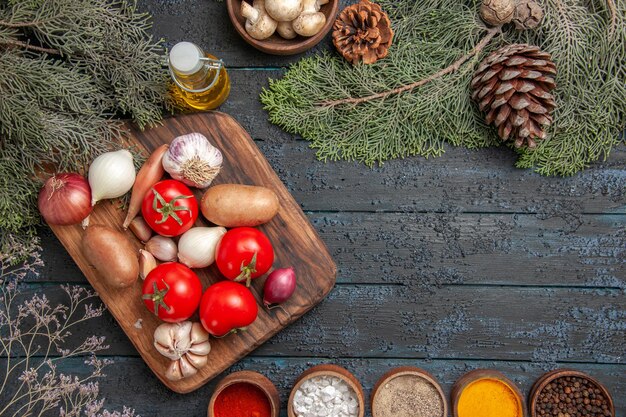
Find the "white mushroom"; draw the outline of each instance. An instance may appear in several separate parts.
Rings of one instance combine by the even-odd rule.
[[[297,34],[294,30],[292,24],[292,22],[279,22],[277,27],[277,31],[280,36],[286,39],[291,39],[296,38]]]
[[[154,344],[157,350],[163,355],[172,360],[165,372],[166,377],[171,380],[178,380],[196,374],[198,370],[207,364],[210,350],[209,336],[200,323],[193,323],[189,321],[178,323],[166,323],[162,324],[155,330],[154,337]]]
[[[301,13],[303,9],[303,0],[266,0],[265,5],[268,14],[273,18],[278,21],[291,21],[297,18]]]
[[[271,36],[276,30],[278,22],[271,17],[266,11],[265,6],[265,0],[254,0],[252,6],[245,1],[241,1],[241,13],[244,18],[246,18],[245,28],[249,35],[255,39],[262,40]]]
[[[322,4],[328,3],[328,0],[304,0],[304,7],[301,15],[295,19],[292,25],[295,32],[303,36],[307,36],[308,37],[313,36],[320,32],[326,22],[326,18],[324,14],[319,11]]]

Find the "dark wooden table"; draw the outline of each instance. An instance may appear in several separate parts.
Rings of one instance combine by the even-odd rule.
[[[571,178],[547,178],[513,167],[514,153],[505,148],[471,151],[449,147],[444,157],[428,160],[417,158],[393,161],[373,170],[353,162],[321,163],[306,142],[270,125],[257,97],[269,77],[279,78],[284,67],[300,57],[280,58],[259,53],[243,42],[230,25],[224,4],[213,0],[142,0],[139,6],[155,15],[154,36],[165,38],[168,45],[184,40],[195,42],[227,63],[232,81],[232,94],[221,110],[234,116],[248,130],[331,250],[339,269],[337,287],[321,305],[228,371],[247,369],[261,371],[278,385],[284,402],[297,375],[312,364],[334,362],[349,368],[362,382],[367,392],[384,372],[398,365],[415,365],[431,371],[448,389],[467,370],[482,367],[499,369],[518,383],[525,393],[544,371],[557,367],[571,367],[590,373],[604,382],[614,394],[619,417],[626,414],[626,148],[615,149],[608,159]],[[74,330],[78,337],[92,334],[105,335],[111,348],[105,353],[115,360],[100,386],[110,408],[130,406],[143,416],[183,417],[204,416],[214,382],[187,396],[171,393],[155,378],[109,314]],[[61,299],[61,283],[89,285],[51,232],[41,230],[46,265],[40,281],[31,285],[33,291],[43,292],[53,300]],[[63,364],[65,371],[85,372],[82,358]],[[330,47],[328,40],[316,50]]]

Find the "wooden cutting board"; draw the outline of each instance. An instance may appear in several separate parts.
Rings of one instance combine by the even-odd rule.
[[[275,252],[274,268],[293,266],[297,277],[297,288],[291,299],[283,305],[285,312],[278,309],[269,311],[261,305],[263,277],[255,279],[251,288],[259,304],[258,319],[245,331],[219,339],[211,338],[211,351],[208,364],[194,376],[176,382],[170,381],[164,376],[169,360],[157,352],[153,345],[153,331],[162,322],[145,307],[141,299],[141,279],[129,288],[118,290],[107,287],[95,269],[88,264],[81,251],[82,228],[78,226],[51,226],[54,232],[101,298],[147,364],[161,381],[176,393],[188,393],[198,388],[219,374],[301,316],[324,298],[335,284],[336,267],[327,249],[298,205],[246,131],[230,116],[217,112],[181,116],[166,119],[161,126],[142,132],[132,130],[130,141],[150,152],[160,145],[169,142],[177,136],[193,132],[203,133],[224,155],[223,168],[213,184],[233,183],[265,186],[277,192],[281,205],[278,215],[268,223],[258,227],[271,239]],[[116,202],[99,202],[91,215],[91,225],[104,224],[120,230],[125,213]],[[222,279],[215,265],[197,271],[204,288]],[[131,232],[126,232],[139,250],[142,246]],[[204,219],[199,218],[196,225],[209,225]],[[202,192],[198,190],[196,196],[201,198]],[[198,320],[196,315],[191,320]]]

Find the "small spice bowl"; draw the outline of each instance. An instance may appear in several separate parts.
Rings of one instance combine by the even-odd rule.
[[[452,417],[466,417],[473,416],[488,417],[492,416],[501,417],[527,417],[525,402],[522,394],[515,384],[504,375],[498,371],[486,369],[478,369],[469,372],[462,376],[452,387],[451,395]]]
[[[316,45],[322,40],[331,29],[334,23],[337,14],[340,0],[330,0],[328,3],[321,6],[320,11],[326,16],[326,21],[320,32],[311,37],[304,37],[299,35],[293,39],[285,39],[275,33],[268,38],[263,40],[258,40],[251,37],[245,29],[245,24],[246,20],[241,13],[241,2],[247,0],[226,0],[229,17],[234,27],[239,34],[248,44],[261,51],[269,54],[278,55],[292,55],[304,52]],[[252,0],[247,1],[252,4]]]
[[[336,365],[328,364],[323,364],[312,367],[302,373],[296,381],[290,395],[287,408],[288,417],[298,417],[294,408],[294,398],[297,392],[306,381],[318,377],[334,377],[338,378],[347,384],[356,395],[358,406],[358,417],[364,417],[365,413],[365,405],[363,389],[360,383],[354,375],[344,368]]]
[[[393,369],[382,376],[375,385],[371,395],[371,408],[373,417],[386,417],[390,416],[399,417],[419,415],[425,417],[447,417],[448,409],[445,395],[440,385],[432,375],[419,368],[406,366]]]
[[[239,371],[231,374],[222,379],[217,385],[211,397],[208,408],[208,417],[217,417],[215,411],[216,402],[220,396],[227,388],[236,386],[238,384],[249,384],[262,392],[268,401],[270,406],[270,417],[279,417],[280,411],[280,402],[278,390],[270,380],[263,375],[259,373],[251,371]]]
[[[576,403],[578,398],[582,398],[581,405],[584,407],[588,406],[591,408],[595,406],[590,402],[595,400],[598,395],[606,401],[598,407],[602,408],[601,415],[608,417],[615,417],[615,410],[613,400],[607,388],[596,379],[582,372],[570,369],[557,369],[544,374],[534,383],[529,396],[529,405],[531,417],[541,417],[542,415],[538,409],[538,406],[550,404],[555,404],[549,400],[544,403],[541,398],[544,392],[553,390],[551,384],[557,384],[557,389],[560,381],[572,384],[567,394],[571,394],[574,398],[572,402]],[[580,382],[578,379],[587,381],[594,390],[592,399],[589,394],[585,394],[584,386],[579,392]],[[568,413],[573,417],[577,414]],[[568,411],[566,409],[563,413],[564,414]],[[578,387],[574,385],[578,382]],[[588,412],[593,410],[585,410]]]

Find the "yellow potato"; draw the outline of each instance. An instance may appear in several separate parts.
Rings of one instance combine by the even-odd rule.
[[[279,201],[275,192],[265,187],[234,184],[221,184],[209,188],[202,197],[201,210],[205,218],[216,225],[227,227],[253,227],[267,222],[275,216],[279,208]]]

